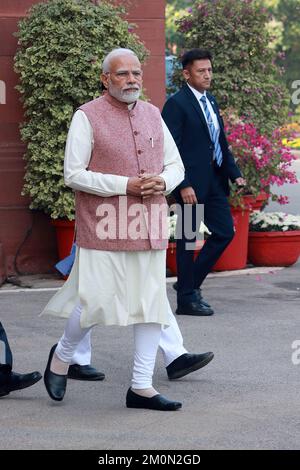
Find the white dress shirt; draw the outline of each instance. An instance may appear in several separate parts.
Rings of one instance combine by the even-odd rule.
[[[79,190],[105,197],[117,195],[126,195],[126,189],[129,177],[110,174],[104,174],[87,170],[90,160],[94,143],[93,136],[93,131],[89,121],[86,115],[83,111],[77,110],[73,117],[69,131],[66,145],[64,167],[65,184],[75,190]],[[170,132],[162,118],[163,133],[164,135],[164,167],[163,172],[159,175],[165,180],[166,186],[165,195],[169,194],[184,178],[184,167],[176,145]]]
[[[200,106],[206,121],[207,123],[207,118],[205,113],[203,104],[201,101],[201,97],[204,96],[206,97],[206,101],[208,109],[211,115],[214,126],[216,130],[219,130],[219,124],[216,113],[215,113],[213,108],[209,100],[206,95],[206,91],[204,91],[204,93],[199,92],[199,91],[192,87],[187,83],[188,86],[195,96]]]

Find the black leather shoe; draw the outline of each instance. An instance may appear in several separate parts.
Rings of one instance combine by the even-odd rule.
[[[126,406],[129,408],[140,408],[156,410],[165,411],[174,411],[181,408],[182,404],[179,402],[169,400],[162,395],[158,394],[150,398],[140,396],[135,393],[129,388],[127,392],[126,399]]]
[[[1,373],[0,378],[0,397],[7,395],[13,391],[20,390],[32,386],[42,378],[41,372],[35,371],[27,374],[21,374],[13,372],[6,374]]]
[[[205,306],[209,308],[211,308],[210,304],[203,299],[201,289],[199,288],[197,289],[195,289],[196,295],[197,295],[197,299]]]
[[[197,299],[204,305],[208,307],[211,307],[210,304],[209,304],[203,299],[202,295],[201,288],[197,288],[199,289],[195,289],[195,292],[197,296]],[[173,285],[174,290],[177,291],[178,291],[178,284],[176,281]]]
[[[191,354],[187,353],[183,354],[176,359],[170,364],[166,368],[169,380],[172,380],[180,378],[184,376],[205,366],[213,359],[214,355],[212,352],[207,352],[202,354]]]
[[[67,375],[62,375],[54,373],[50,370],[50,366],[52,359],[54,353],[57,346],[57,344],[55,344],[50,351],[48,360],[44,375],[44,381],[46,389],[49,395],[53,400],[58,401],[62,401],[65,394],[67,382]]]
[[[82,365],[74,364],[70,366],[69,367],[68,374],[68,378],[79,380],[92,381],[99,381],[104,380],[105,376],[105,374],[104,373],[97,370],[93,367],[89,365]]]
[[[203,304],[202,301],[197,301],[195,302],[191,302],[186,304],[178,305],[176,312],[176,314],[181,315],[206,316],[214,315],[213,314],[214,312],[211,307],[208,307]]]

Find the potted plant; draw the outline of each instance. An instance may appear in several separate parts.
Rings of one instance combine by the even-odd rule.
[[[288,203],[288,198],[273,192],[273,186],[281,186],[287,183],[293,184],[298,182],[295,172],[290,169],[292,161],[296,159],[289,148],[282,143],[283,138],[286,134],[286,129],[275,129],[270,136],[262,135],[251,121],[237,117],[233,110],[227,110],[224,115],[225,121],[225,126],[228,142],[238,165],[247,183],[245,187],[239,189],[235,184],[231,184],[230,202],[233,207],[249,207],[251,210],[261,208],[255,205],[255,199],[258,198],[263,202],[270,198],[280,204],[284,204]]]
[[[28,147],[25,154],[26,168],[23,194],[31,197],[30,209],[42,210],[52,218],[56,226],[59,245],[59,257],[64,258],[70,251],[74,230],[74,192],[65,186],[63,175],[64,148],[71,118],[75,110],[82,104],[95,98],[100,95],[99,77],[102,60],[109,51],[119,46],[133,49],[142,61],[146,55],[146,50],[135,34],[131,32],[132,26],[120,16],[124,14],[124,8],[114,6],[110,1],[95,2],[84,0],[53,0],[34,5],[27,16],[20,21],[18,34],[18,48],[15,58],[15,68],[19,76],[18,89],[24,104],[25,120],[21,127],[21,137]]]
[[[295,159],[290,150],[282,142],[284,130],[276,130],[269,136],[261,135],[254,124],[243,118],[239,118],[233,110],[227,110],[224,114],[226,131],[229,144],[243,175],[247,182],[246,187],[240,188],[235,184],[231,184],[230,199],[229,197],[236,235],[213,268],[218,271],[240,269],[244,268],[247,263],[248,235],[249,225],[249,215],[251,211],[259,209],[266,203],[269,198],[281,204],[285,204],[289,201],[286,196],[275,194],[272,189],[273,185],[281,186],[286,183],[297,183],[296,173],[290,169],[291,163]]]
[[[249,261],[256,266],[289,266],[293,264],[297,261],[300,254],[300,216],[293,215],[282,212],[267,212],[253,211],[250,216],[249,247],[248,253]]]

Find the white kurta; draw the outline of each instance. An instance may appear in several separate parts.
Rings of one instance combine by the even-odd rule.
[[[81,327],[87,327],[95,324],[116,325],[127,325],[137,323],[152,322],[168,325],[168,301],[166,293],[165,270],[165,250],[134,251],[106,251],[78,248],[73,267],[68,279],[63,286],[52,298],[48,303],[42,313],[68,318],[76,305],[81,304],[83,308],[81,318]],[[128,177],[89,171],[88,167],[93,147],[93,130],[85,113],[79,110],[74,114],[69,131],[66,145],[64,174],[66,184],[74,189],[105,197],[120,195],[126,195]],[[165,180],[166,186],[165,195],[169,194],[184,178],[184,168],[176,145],[166,125],[162,119],[164,138],[164,169],[160,175]]]

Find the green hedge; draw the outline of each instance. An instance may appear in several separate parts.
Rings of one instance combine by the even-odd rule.
[[[29,16],[20,21],[18,34],[18,48],[15,58],[15,68],[20,76],[20,85],[16,88],[20,91],[25,110],[25,121],[20,128],[23,141],[27,143],[25,185],[22,193],[31,196],[30,208],[42,210],[53,218],[63,218],[74,219],[74,196],[72,191],[64,185],[63,174],[64,149],[69,125],[73,112],[83,103],[91,100],[100,95],[100,69],[103,57],[115,47],[125,47],[134,50],[141,60],[145,58],[147,51],[136,35],[131,33],[132,25],[123,19],[125,10],[115,7],[106,1],[96,5],[88,0],[49,0],[48,2],[35,5],[29,12]]]

